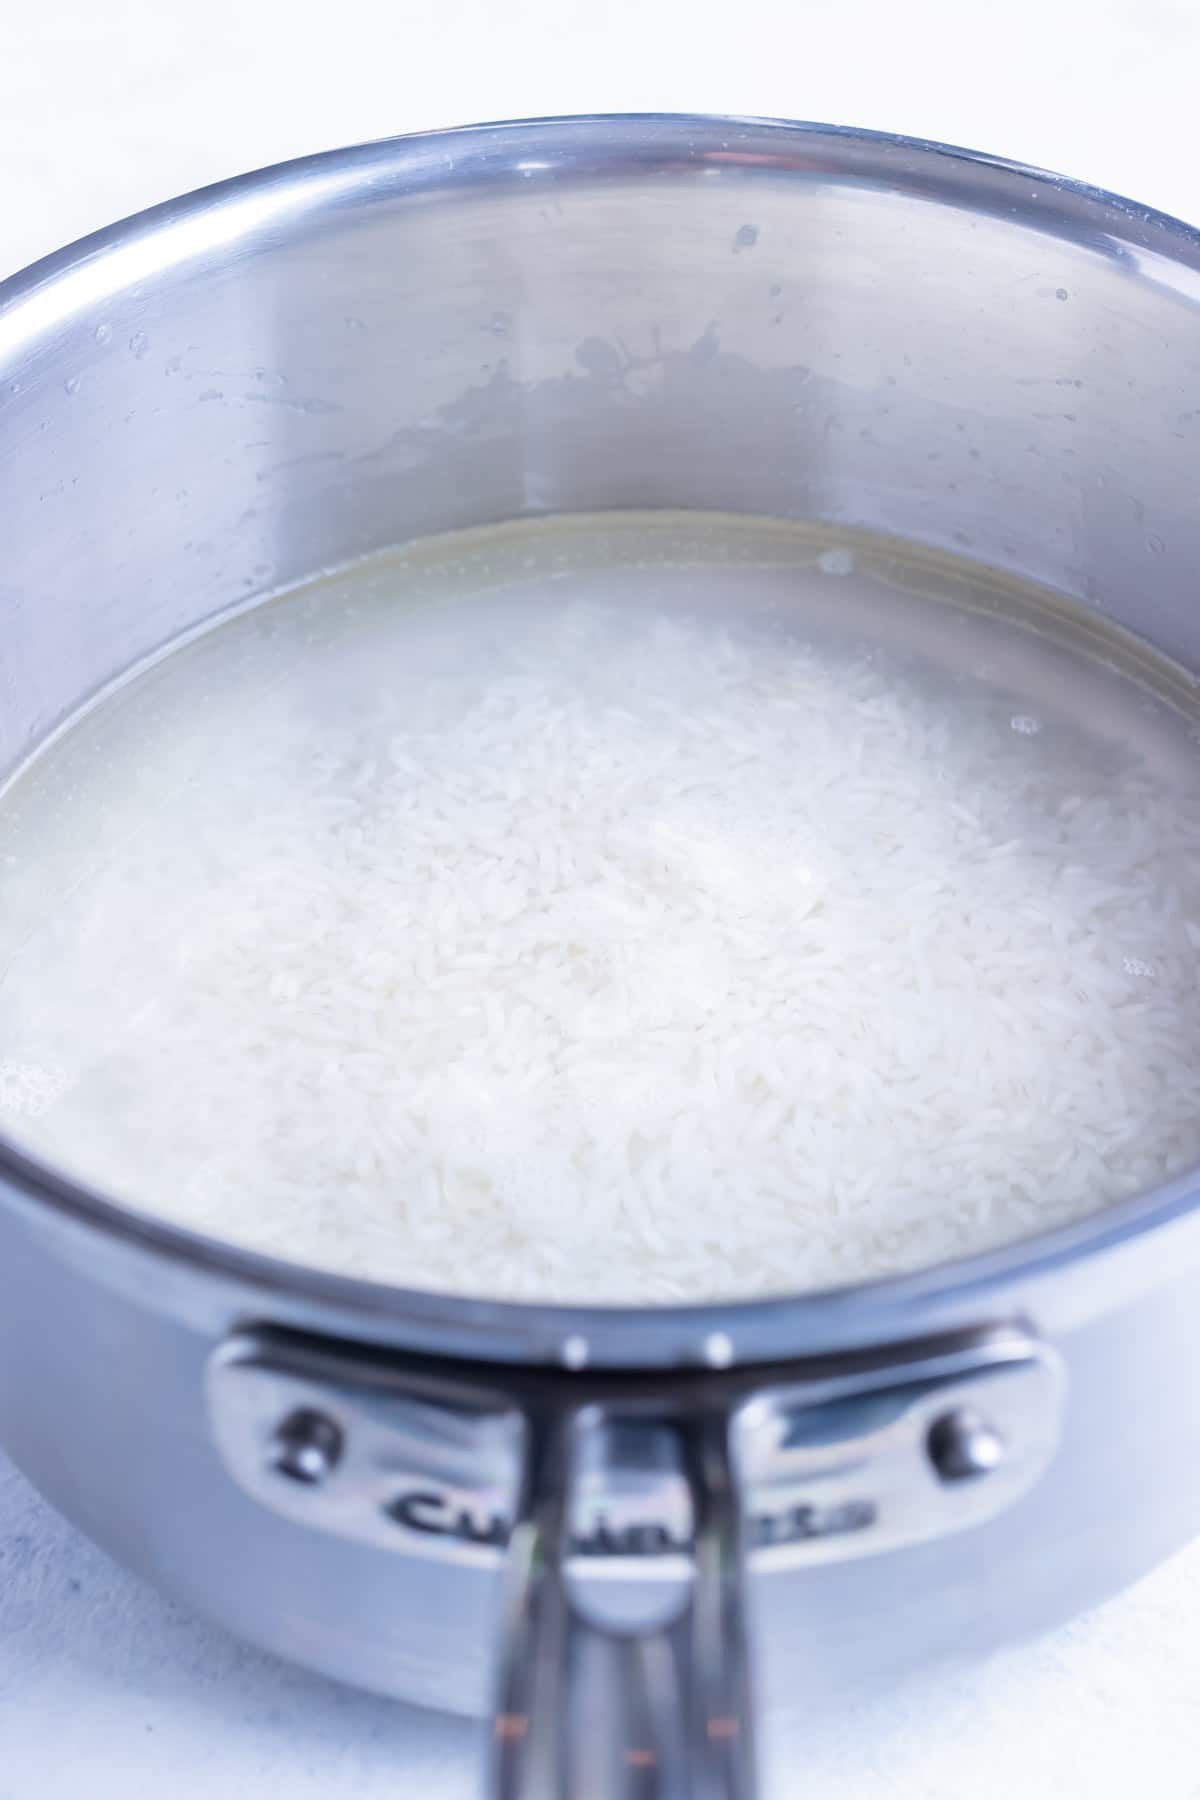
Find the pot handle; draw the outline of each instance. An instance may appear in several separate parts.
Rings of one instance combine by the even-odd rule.
[[[596,1406],[531,1417],[519,1504],[509,1545],[498,1690],[493,1720],[491,1800],[568,1800],[585,1792],[617,1800],[753,1800],[756,1784],[743,1576],[742,1527],[729,1413],[715,1407],[671,1418],[614,1420]],[[590,1576],[573,1524],[590,1477],[611,1494],[632,1469],[683,1496],[687,1539],[674,1559],[680,1579],[647,1596],[643,1583],[612,1580],[612,1564],[600,1583]]]
[[[378,1549],[508,1577],[490,1779],[494,1800],[751,1800],[755,1780],[743,1568],[749,1552],[757,1568],[789,1570],[902,1550],[987,1522],[1022,1498],[1047,1470],[1059,1447],[1067,1378],[1061,1357],[1021,1322],[1007,1321],[801,1364],[736,1366],[658,1375],[501,1368],[413,1357],[267,1327],[239,1331],[215,1350],[206,1375],[215,1443],[233,1479],[258,1502],[298,1525]]]

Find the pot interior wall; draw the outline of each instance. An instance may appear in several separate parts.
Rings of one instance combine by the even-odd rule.
[[[0,480],[7,540],[0,580],[0,771],[81,700],[151,651],[221,611],[369,550],[419,534],[529,513],[629,506],[714,508],[848,522],[898,533],[1031,576],[1114,614],[1186,662],[1200,666],[1192,574],[1200,559],[1193,467],[1200,440],[1200,251],[1181,227],[1043,178],[911,145],[751,123],[714,130],[683,119],[479,128],[313,159],[162,210],[0,289]]]

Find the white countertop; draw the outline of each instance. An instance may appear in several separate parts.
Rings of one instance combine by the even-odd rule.
[[[1056,168],[1200,219],[1200,161],[1194,144],[1200,12],[1195,0],[1011,0],[984,10],[951,0],[612,0],[608,7],[576,0],[214,0],[0,0],[0,275],[101,224],[177,192],[282,157],[391,132],[487,118],[589,110],[717,110],[834,120],[944,138]],[[476,1737],[467,1726],[336,1688],[246,1649],[127,1576],[60,1520],[0,1457],[0,1800],[208,1799],[453,1800],[476,1793]],[[877,1800],[1099,1800],[1133,1791],[1152,1800],[1200,1800],[1200,1545],[1112,1604],[1033,1647],[914,1683],[858,1711],[816,1718],[771,1757],[767,1800]]]

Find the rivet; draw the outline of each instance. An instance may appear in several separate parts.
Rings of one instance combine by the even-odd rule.
[[[296,1482],[313,1486],[322,1484],[338,1465],[344,1446],[343,1431],[333,1419],[315,1409],[305,1408],[291,1413],[278,1427],[273,1440],[273,1466],[279,1473]]]
[[[927,1450],[935,1471],[943,1482],[952,1483],[979,1478],[991,1472],[1003,1461],[1005,1450],[1004,1440],[987,1420],[971,1408],[963,1407],[947,1412],[933,1421],[927,1436]]]

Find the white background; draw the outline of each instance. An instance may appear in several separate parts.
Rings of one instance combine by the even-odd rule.
[[[0,276],[116,216],[248,167],[356,139],[474,119],[588,110],[717,110],[823,119],[943,138],[1063,170],[1200,221],[1200,162],[1196,141],[1200,0],[734,0],[325,0],[0,0]],[[466,1726],[337,1689],[249,1652],[127,1577],[54,1516],[0,1457],[0,1800],[226,1797],[236,1800],[431,1800],[475,1794],[474,1738]],[[1200,1550],[1192,1551],[1104,1610],[1030,1649],[915,1682],[866,1708],[811,1720],[769,1769],[768,1800],[1095,1800],[1132,1792],[1149,1800],[1200,1800]]]

